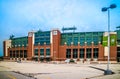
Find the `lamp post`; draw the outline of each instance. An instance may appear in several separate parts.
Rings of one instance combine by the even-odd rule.
[[[107,70],[105,70],[104,74],[107,75],[113,74],[111,73],[113,72],[109,69],[110,57],[110,9],[112,9],[116,8],[116,5],[114,4],[112,4],[108,7],[104,7],[102,8],[102,12],[108,11],[108,59],[107,66]]]

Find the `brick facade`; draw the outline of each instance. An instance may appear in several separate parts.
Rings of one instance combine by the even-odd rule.
[[[107,60],[107,56],[105,56],[105,52],[104,48],[100,42],[98,45],[94,45],[94,43],[93,41],[91,46],[87,46],[86,41],[84,46],[81,46],[79,42],[78,41],[78,45],[74,46],[72,42],[70,46],[67,45],[65,41],[64,45],[61,45],[61,34],[59,30],[54,30],[50,31],[50,41],[51,41],[49,45],[48,46],[45,42],[44,45],[37,44],[39,45],[34,45],[35,39],[34,41],[35,37],[34,32],[29,32],[28,35],[28,43],[25,48],[23,45],[22,47],[18,46],[20,47],[11,47],[6,49],[9,51],[5,51],[6,47],[6,45],[7,45],[5,41],[3,42],[4,52],[4,58],[7,59],[12,59],[17,60],[18,58],[20,59],[24,59],[33,60],[31,59],[37,57],[39,61],[42,57],[45,61],[46,58],[49,58],[54,61],[58,60],[59,61],[68,59],[67,57],[67,51],[70,55],[69,54],[70,58],[69,59],[74,59],[87,61],[89,59],[91,61],[95,61],[93,60],[97,59],[99,61],[105,61]],[[110,60],[112,61],[116,61],[117,57],[117,46],[111,46],[110,49]],[[98,56],[97,58],[94,57],[94,52],[96,48],[98,51]],[[43,58],[40,54],[40,49],[43,49],[44,51],[44,53]],[[83,57],[84,55],[83,59],[80,55],[82,55],[80,51],[82,48],[84,51]],[[47,51],[45,50],[50,49],[50,56],[47,55]],[[38,54],[36,57],[35,54],[34,50],[37,49]],[[67,49],[70,50],[70,54],[67,50]],[[6,53],[8,53],[8,55],[6,58]],[[77,54],[76,52],[77,50]],[[90,55],[90,59],[89,57]]]

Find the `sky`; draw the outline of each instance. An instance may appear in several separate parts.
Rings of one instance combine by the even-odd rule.
[[[110,6],[112,4],[116,4],[117,6],[117,8],[113,9],[110,10],[110,27],[111,31],[117,30],[115,29],[117,28],[115,27],[120,26],[120,0],[0,0],[0,56],[4,55],[3,54],[3,41],[9,39],[9,36],[13,34],[16,38],[17,37],[27,36],[29,31],[34,30],[36,31],[40,29],[41,30],[46,31],[50,30],[54,28],[59,28],[61,31],[62,27],[72,27],[74,26],[78,29],[75,31],[79,32],[98,31],[107,31],[107,12],[103,12],[102,13],[101,8]]]

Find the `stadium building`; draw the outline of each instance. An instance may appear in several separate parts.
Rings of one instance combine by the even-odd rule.
[[[105,31],[99,32],[62,32],[61,34],[60,30],[56,29],[54,29],[50,31],[40,31],[40,30],[35,32],[31,31],[32,32],[28,32],[28,36],[11,38],[12,39],[6,40],[3,42],[4,58],[4,59],[13,60],[32,60],[34,59],[42,61],[49,61],[51,60],[56,61],[60,61],[68,59],[75,59],[79,61],[107,61],[108,51],[108,45],[107,47],[108,39],[108,32],[103,32]],[[110,32],[110,61],[119,61],[120,57],[120,27],[117,27],[117,30],[113,32]],[[63,28],[63,30],[72,29],[76,29],[74,28]]]

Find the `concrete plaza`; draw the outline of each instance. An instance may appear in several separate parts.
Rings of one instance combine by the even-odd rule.
[[[104,75],[104,71],[106,68],[106,64],[90,64],[86,63],[86,64],[81,63],[73,64],[67,64],[63,63],[65,64],[53,63],[43,63],[31,61],[22,61],[21,63],[6,61],[1,61],[0,63],[0,67],[4,67],[0,69],[0,71],[13,71],[17,73],[27,75],[31,75],[33,77],[37,79],[120,79],[120,64],[110,64],[110,68],[114,73],[115,71],[115,74],[109,75]]]

